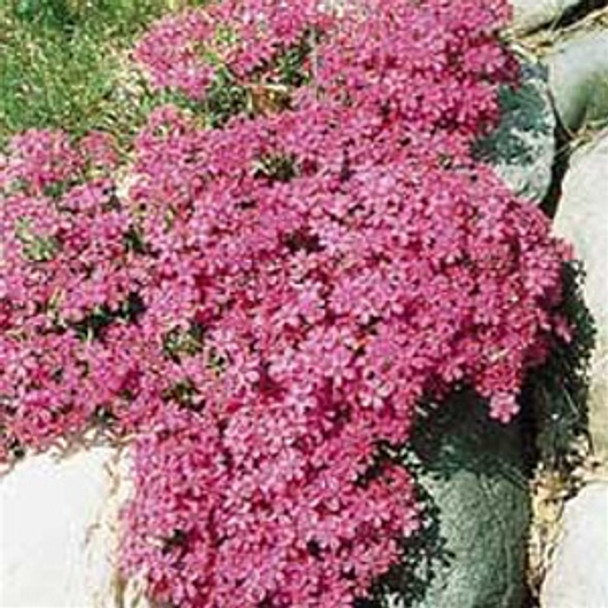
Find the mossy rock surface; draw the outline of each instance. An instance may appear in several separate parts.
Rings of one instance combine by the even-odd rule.
[[[523,608],[526,596],[525,581],[526,541],[530,517],[530,505],[517,428],[505,430],[497,445],[486,444],[487,455],[492,457],[494,449],[509,453],[500,466],[486,471],[464,465],[444,477],[440,472],[453,468],[452,458],[466,457],[469,446],[462,444],[455,448],[455,453],[447,449],[441,453],[433,464],[433,469],[421,478],[421,482],[432,497],[439,512],[441,533],[445,540],[445,555],[447,563],[438,569],[423,599],[411,605],[422,608]],[[463,439],[468,431],[463,424]],[[471,428],[475,434],[479,429]]]
[[[530,519],[530,501],[528,493],[526,451],[523,432],[517,420],[505,426],[490,420],[484,407],[471,397],[465,397],[448,404],[435,423],[443,436],[433,446],[434,429],[420,434],[415,446],[421,457],[425,453],[425,470],[421,473],[420,482],[432,498],[438,512],[440,533],[444,540],[444,565],[438,566],[423,598],[411,605],[422,608],[523,608],[526,599],[525,579],[526,541]]]
[[[515,193],[536,203],[541,203],[549,190],[552,178],[552,169],[556,151],[555,133],[556,127],[556,118],[549,92],[547,69],[538,62],[516,49],[520,63],[519,83],[515,86],[503,85],[499,92],[501,119],[497,127],[477,143],[475,153],[478,158],[492,165],[500,176]]]
[[[403,454],[404,464],[415,473],[419,486],[419,497],[424,507],[423,531],[404,545],[404,560],[376,588],[377,601],[360,606],[396,608],[524,608],[527,600],[527,588],[525,584],[527,540],[531,514],[528,482],[533,454],[528,431],[522,421],[517,419],[506,425],[490,420],[486,405],[469,393],[452,396],[446,403],[436,407],[417,424],[412,445]]]

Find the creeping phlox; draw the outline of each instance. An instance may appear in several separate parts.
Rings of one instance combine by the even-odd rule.
[[[171,105],[156,110],[136,139],[133,163],[125,168],[128,193],[112,180],[117,158],[111,139],[97,132],[76,143],[59,132],[31,131],[15,138],[0,167],[0,456],[6,461],[25,449],[41,450],[92,425],[133,436],[134,497],[124,508],[121,559],[125,573],[144,577],[154,598],[185,608],[345,608],[369,592],[371,583],[399,560],[402,542],[420,526],[412,480],[402,465],[379,456],[378,446],[406,444],[422,397],[440,399],[459,387],[470,387],[487,400],[490,416],[506,423],[518,412],[518,396],[526,371],[544,361],[553,342],[569,332],[560,313],[562,264],[569,254],[565,246],[550,236],[548,222],[537,208],[514,197],[489,168],[472,158],[470,145],[497,122],[497,87],[514,80],[515,60],[501,47],[497,32],[509,14],[502,0],[364,0],[333,11],[315,1],[235,0],[164,18],[140,41],[135,52],[155,87],[176,89],[203,102],[220,70],[257,101],[230,118],[223,129],[202,129],[193,118]]]

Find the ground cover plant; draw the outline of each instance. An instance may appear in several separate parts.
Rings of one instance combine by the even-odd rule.
[[[76,140],[61,131],[31,130],[14,137],[0,168],[0,444],[4,460],[78,434],[93,425],[132,439],[135,495],[123,512],[122,566],[126,574],[145,578],[151,597],[178,607],[345,607],[368,595],[372,583],[400,559],[402,541],[417,530],[421,518],[410,473],[390,454],[408,441],[423,398],[440,401],[453,391],[469,387],[487,402],[488,416],[506,424],[520,411],[519,397],[527,372],[543,363],[554,346],[571,338],[572,329],[564,316],[562,275],[570,250],[550,235],[549,222],[536,207],[514,197],[489,167],[472,157],[471,145],[497,123],[499,86],[516,81],[517,65],[498,37],[509,11],[501,0],[422,0],[413,2],[364,0],[338,10],[307,0],[294,7],[277,0],[234,0],[165,17],[138,42],[134,53],[156,89],[168,89],[192,100],[185,110],[166,105],[154,111],[134,142],[134,157],[115,182],[118,159],[114,138],[95,130]]]

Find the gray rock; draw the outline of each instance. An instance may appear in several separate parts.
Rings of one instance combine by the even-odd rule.
[[[562,524],[562,533],[553,557],[553,562],[544,581],[541,592],[541,608],[608,608],[608,483],[595,483],[585,487],[578,495],[566,504]]]
[[[104,585],[111,577],[111,563],[105,559],[109,556],[89,552],[89,540],[99,511],[103,504],[107,480],[104,468],[111,455],[108,449],[96,449],[80,453],[58,462],[48,454],[30,457],[0,480],[0,503],[1,507],[0,532],[0,586],[0,605],[13,608],[38,606],[63,608],[69,606],[93,606],[92,588]]]
[[[426,485],[440,509],[440,524],[447,541],[446,548],[451,557],[448,567],[439,571],[419,608],[520,608],[524,605],[524,591],[523,576],[525,565],[525,551],[528,522],[528,501],[524,479],[518,484],[508,477],[471,472],[463,469],[446,481],[440,482],[427,480]]]
[[[576,36],[559,44],[556,49],[545,59],[549,69],[549,83],[559,117],[564,127],[573,134],[584,127],[601,127],[608,123],[608,31],[598,30],[576,34]]]
[[[512,27],[518,33],[527,33],[557,22],[566,12],[580,4],[582,0],[511,0],[511,4],[513,8],[513,20]]]
[[[399,590],[390,596],[392,607],[423,608],[521,608],[525,603],[525,566],[530,507],[525,460],[524,440],[516,421],[506,426],[488,419],[487,408],[470,395],[453,397],[428,420],[418,425],[414,437],[414,451],[419,463],[417,478],[421,485],[418,496],[425,507],[425,527],[420,535],[410,541]]]
[[[131,489],[126,474],[126,460],[119,459],[118,451],[108,448],[93,448],[76,453],[67,458],[55,459],[52,454],[31,455],[0,480],[0,606],[14,608],[151,608],[136,585],[124,585],[117,575],[118,510]]]
[[[482,159],[491,163],[503,179],[515,193],[539,203],[547,193],[552,179],[552,165],[556,151],[555,136],[556,120],[549,93],[546,71],[542,65],[531,58],[520,55],[521,79],[519,87],[514,90],[508,87],[503,87],[500,92],[501,121],[497,128],[487,137],[478,143],[478,151]]]
[[[608,470],[608,282],[605,277],[608,270],[608,131],[604,131],[592,142],[576,151],[571,158],[571,165],[563,184],[563,193],[556,214],[554,228],[555,233],[573,244],[576,256],[583,261],[587,274],[584,290],[585,300],[595,320],[597,330],[595,351],[591,363],[589,410],[590,430],[594,448],[598,457],[602,460]]]

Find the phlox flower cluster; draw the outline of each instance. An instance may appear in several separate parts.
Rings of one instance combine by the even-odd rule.
[[[335,12],[306,0],[292,7],[280,0],[247,0],[168,17],[146,35],[135,51],[157,87],[171,87],[203,99],[218,66],[257,91],[277,84],[280,57],[305,41],[301,87],[287,87],[288,99],[253,116],[234,116],[223,129],[204,129],[174,106],[159,108],[137,138],[126,193],[111,178],[117,159],[110,140],[96,133],[77,143],[58,132],[30,132],[18,137],[0,167],[0,454],[5,460],[24,448],[41,449],[96,424],[133,437],[134,496],[123,512],[122,566],[127,575],[143,576],[155,599],[185,608],[347,608],[400,558],[401,543],[420,526],[412,480],[402,465],[382,456],[379,447],[406,444],[422,398],[441,399],[454,390],[470,386],[488,401],[490,416],[506,423],[519,411],[518,396],[526,371],[544,361],[553,342],[567,331],[561,313],[561,267],[569,251],[550,235],[548,222],[537,208],[515,198],[490,169],[473,159],[469,148],[497,120],[497,86],[514,78],[514,60],[499,44],[496,32],[508,14],[500,0],[361,1]]]

